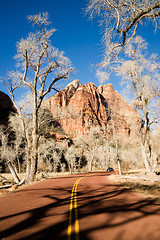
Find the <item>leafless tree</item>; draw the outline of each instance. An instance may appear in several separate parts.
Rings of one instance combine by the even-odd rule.
[[[50,173],[52,172],[56,172],[57,169],[59,164],[61,164],[61,157],[63,152],[65,148],[64,143],[59,143],[54,140],[55,139],[42,137],[40,139],[39,145],[39,149],[38,153],[39,157],[39,164],[42,164],[43,168],[43,172],[47,172],[46,171]],[[38,167],[38,170],[40,170],[40,167]]]
[[[155,163],[155,169],[158,165],[159,168],[160,162],[160,149],[159,145],[160,133],[160,124],[157,124],[155,130],[154,129],[154,134],[152,136],[153,147],[155,155],[155,160],[154,165]]]
[[[78,145],[74,144],[68,148],[65,154],[65,158],[66,158],[68,165],[69,171],[72,175],[72,173],[76,173],[78,169],[78,172],[80,167],[81,162],[81,158],[82,154],[81,156],[82,151],[81,147]]]
[[[87,160],[88,170],[89,172],[93,170],[93,167],[97,167],[95,166],[98,165],[96,162],[99,158],[99,152],[100,148],[102,150],[101,146],[104,145],[104,140],[105,140],[104,136],[104,132],[102,128],[98,126],[92,126],[88,132],[89,133],[85,136],[77,136],[76,140],[75,138],[75,143],[79,148],[83,149],[83,153],[85,156]],[[102,166],[98,166],[99,169]],[[106,158],[102,158],[105,159],[106,161]],[[106,153],[104,152],[103,152],[104,154]],[[102,155],[102,152],[101,153]]]
[[[130,94],[131,98],[133,99],[132,103],[136,110],[138,110],[142,117],[141,128],[140,126],[142,148],[142,152],[144,163],[146,168],[149,172],[153,170],[152,161],[152,155],[150,139],[151,129],[151,124],[158,122],[153,111],[153,104],[157,95],[154,91],[155,87],[159,86],[160,80],[160,66],[157,62],[156,56],[152,55],[148,58],[144,52],[144,47],[145,49],[146,45],[145,41],[141,37],[137,37],[131,41],[128,45],[125,50],[128,59],[120,64],[118,70],[120,74],[123,78],[122,82],[132,94]]]
[[[51,37],[55,31],[52,27],[51,29],[47,28],[50,23],[49,18],[47,13],[40,13],[37,15],[32,15],[27,17],[30,22],[38,29],[35,33],[30,33],[27,37],[20,40],[17,44],[17,53],[15,57],[18,67],[17,71],[13,71],[9,73],[9,76],[5,83],[11,96],[12,96],[12,100],[17,109],[19,115],[22,122],[25,137],[28,147],[28,152],[30,153],[30,157],[27,162],[27,180],[31,182],[34,178],[37,170],[38,156],[38,145],[39,141],[38,122],[38,113],[44,98],[52,89],[55,89],[55,83],[62,79],[66,79],[69,75],[73,68],[71,66],[70,60],[65,56],[63,51],[60,51],[56,48],[52,46],[51,41]],[[24,120],[24,110],[23,106],[18,106],[15,99],[16,93],[21,87],[26,88],[30,93],[30,99],[32,103],[32,109],[30,112],[32,120],[32,128],[31,139],[28,135],[26,122]]]
[[[150,133],[151,133],[150,129],[151,125],[155,120],[155,116],[153,113],[154,119],[151,120],[151,106],[153,112],[153,103],[157,100],[159,85],[159,66],[155,55],[147,56],[143,53],[147,48],[146,42],[140,37],[136,36],[138,26],[144,22],[144,20],[153,20],[157,28],[159,23],[160,9],[160,1],[156,0],[149,1],[147,0],[142,1],[138,0],[134,1],[130,0],[125,1],[123,0],[118,1],[112,0],[90,0],[86,10],[90,15],[92,19],[95,14],[101,17],[104,28],[104,44],[105,46],[104,57],[97,70],[97,75],[101,82],[104,82],[112,72],[120,71],[125,80],[125,84],[128,81],[127,85],[135,96],[134,103],[135,108],[141,113],[142,119],[141,131],[142,149],[144,163],[148,171],[152,171],[153,160],[151,156]]]
[[[105,45],[105,49],[104,58],[100,65],[98,73],[103,77],[107,78],[106,72],[102,71],[103,68],[108,69],[111,73],[113,68],[110,68],[111,63],[113,66],[118,60],[118,56],[126,46],[136,34],[138,26],[151,20],[155,23],[156,28],[159,24],[160,8],[160,4],[159,0],[118,0],[120,1],[114,0],[90,0],[85,11],[89,13],[91,18],[98,15],[102,19],[101,22],[104,27],[104,35],[103,40]]]
[[[17,152],[15,150],[16,147],[12,146],[12,144],[9,140],[10,136],[10,131],[6,128],[2,126],[0,128],[1,132],[0,137],[1,144],[0,149],[0,157],[1,161],[4,160],[9,169],[12,174],[14,180],[16,184],[19,184],[20,182],[20,180],[17,174],[15,163],[16,163],[17,155],[16,156]]]

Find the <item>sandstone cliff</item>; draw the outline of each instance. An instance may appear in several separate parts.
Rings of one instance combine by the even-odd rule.
[[[55,119],[60,125],[64,132],[73,136],[75,136],[81,133],[84,134],[89,130],[91,126],[95,126],[99,125],[106,129],[109,134],[113,134],[114,130],[119,135],[124,137],[133,135],[135,131],[135,126],[138,124],[136,123],[141,121],[139,114],[121,97],[117,91],[114,91],[112,84],[101,85],[97,88],[94,83],[86,83],[85,85],[81,85],[79,80],[76,80],[71,83],[65,88],[48,99],[44,103],[46,107],[52,114]]]

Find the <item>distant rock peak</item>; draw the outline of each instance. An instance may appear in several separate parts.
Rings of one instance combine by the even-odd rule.
[[[80,80],[76,79],[77,80],[74,80],[65,87],[66,88],[67,88],[72,85],[76,90],[81,86]]]
[[[91,126],[96,126],[98,125],[108,129],[113,133],[113,127],[115,127],[117,132],[125,136],[134,132],[134,126],[136,121],[141,121],[140,115],[122,98],[118,92],[114,90],[111,82],[106,85],[101,85],[97,88],[94,83],[89,82],[83,85],[82,86],[79,80],[75,80],[70,83],[61,91],[45,101],[46,106],[52,114],[54,118],[57,118],[57,113],[59,108],[61,107],[62,117],[59,123],[64,131],[64,132],[73,136],[76,136],[81,133],[85,134],[87,130],[89,130]]]

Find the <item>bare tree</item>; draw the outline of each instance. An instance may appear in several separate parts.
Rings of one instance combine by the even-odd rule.
[[[114,0],[90,0],[88,5],[87,8],[87,13],[88,11],[93,18],[94,14],[99,15],[103,18],[106,29],[105,36],[108,37],[109,42],[110,42],[115,39],[119,40],[114,47],[123,46],[129,42],[130,40],[136,33],[138,25],[144,20],[147,19],[151,19],[156,22],[160,19],[155,19],[160,16],[160,2],[157,0],[125,0],[127,1],[121,0],[118,1]],[[110,36],[106,36],[109,34],[110,32]]]
[[[105,48],[104,57],[97,70],[97,75],[101,82],[107,80],[110,74],[119,70],[124,78],[128,82],[127,86],[131,88],[132,92],[135,96],[134,103],[136,109],[140,112],[142,117],[141,134],[142,150],[144,163],[148,171],[152,171],[152,165],[153,165],[150,140],[150,126],[154,121],[150,119],[151,115],[151,106],[156,99],[154,98],[158,96],[159,82],[159,67],[156,60],[157,56],[153,55],[148,57],[141,53],[147,48],[147,45],[141,37],[136,36],[138,25],[143,23],[146,20],[153,20],[156,26],[159,24],[160,8],[160,1],[156,0],[149,1],[145,0],[142,1],[138,0],[134,1],[130,0],[125,1],[123,0],[118,1],[114,0],[90,0],[86,10],[90,15],[92,19],[94,15],[100,16],[104,25],[104,39],[103,37]]]
[[[17,163],[16,163],[18,171],[16,172],[21,173],[21,167],[20,158],[22,158],[22,155],[24,160],[26,156],[25,156],[26,154],[24,142],[24,135],[23,130],[22,123],[19,118],[18,114],[11,114],[9,117],[9,125],[10,131],[12,131],[14,136],[12,140],[12,147],[14,152],[15,158]]]
[[[160,73],[159,75],[160,66],[156,60],[156,56],[152,54],[149,58],[144,53],[144,49],[146,45],[145,41],[140,37],[137,37],[131,41],[126,48],[125,52],[127,56],[127,60],[121,63],[118,69],[119,72],[123,77],[122,83],[128,88],[131,94],[132,99],[133,99],[132,103],[136,110],[138,110],[142,117],[142,120],[140,128],[142,148],[142,158],[144,161],[145,166],[148,172],[151,172],[153,167],[152,160],[152,152],[150,140],[151,130],[151,125],[157,122],[153,109],[153,104],[157,95],[154,91],[155,87],[159,85],[160,79]]]
[[[155,156],[155,160],[154,165],[155,163],[155,169],[158,165],[159,168],[160,162],[160,150],[159,146],[160,132],[160,124],[157,124],[156,128],[154,132],[154,135],[152,137],[153,145]]]
[[[102,78],[101,80],[108,78],[108,74],[112,73],[111,65],[114,66],[119,61],[118,56],[126,46],[136,34],[139,24],[147,23],[150,19],[155,23],[155,27],[157,27],[159,23],[160,9],[160,0],[118,0],[120,1],[114,0],[90,0],[85,11],[89,13],[91,18],[98,15],[102,19],[101,24],[104,28],[104,34],[103,41],[105,46],[104,57],[99,67],[97,72],[98,76]]]
[[[40,139],[39,146],[39,152],[38,150],[39,158],[39,164],[43,164],[43,172],[47,171],[47,172],[51,173],[52,172],[56,172],[57,169],[60,162],[62,152],[64,148],[65,147],[61,144],[55,141],[54,139],[50,138],[41,137]],[[40,168],[41,167],[38,167],[38,171]]]
[[[33,25],[39,29],[34,33],[30,33],[26,39],[21,39],[17,44],[17,53],[15,57],[18,67],[17,71],[13,71],[9,73],[9,78],[5,82],[9,92],[12,97],[13,102],[16,107],[22,121],[25,138],[28,145],[28,152],[30,153],[30,157],[27,163],[27,180],[31,182],[34,178],[37,170],[38,156],[38,145],[39,141],[38,122],[38,113],[44,98],[54,87],[55,83],[62,79],[66,79],[69,75],[73,68],[71,66],[70,60],[65,56],[63,51],[60,51],[56,48],[52,46],[50,38],[56,30],[52,28],[47,30],[47,27],[50,23],[47,13],[40,13],[37,15],[32,15],[27,17]],[[29,92],[30,92],[32,104],[32,111],[30,112],[32,116],[32,125],[31,142],[26,130],[27,128],[26,122],[24,120],[24,110],[23,105],[19,107],[15,100],[16,91],[19,91],[20,87],[26,87]]]
[[[0,152],[0,156],[1,160],[5,160],[5,162],[8,166],[9,169],[12,174],[14,180],[16,184],[19,184],[20,182],[20,180],[17,174],[17,173],[15,164],[16,156],[17,158],[15,150],[10,141],[10,145],[9,143],[10,131],[6,128],[1,126],[0,131],[1,129],[0,142],[1,140]]]
[[[68,148],[65,154],[65,157],[68,164],[69,171],[72,175],[73,171],[75,173],[77,169],[77,161],[76,161],[79,154],[78,155],[78,151],[81,149],[79,148],[75,145],[72,145],[72,146]]]
[[[83,149],[83,153],[86,157],[87,160],[88,170],[90,173],[93,169],[93,167],[96,167],[96,162],[99,158],[99,148],[104,144],[104,140],[103,135],[104,137],[104,132],[102,128],[98,126],[92,126],[88,132],[89,133],[85,136],[77,136],[76,140],[75,138],[75,143],[79,148]],[[100,167],[99,165],[98,168]]]

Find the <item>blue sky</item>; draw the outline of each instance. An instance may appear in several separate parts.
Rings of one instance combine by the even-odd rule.
[[[20,39],[26,37],[29,32],[33,31],[33,29],[26,19],[26,15],[36,14],[40,12],[48,12],[52,23],[52,26],[57,29],[54,35],[52,45],[64,51],[67,57],[69,57],[76,69],[76,73],[71,78],[70,80],[79,79],[83,85],[88,82],[93,82],[97,86],[99,85],[98,80],[95,75],[95,71],[91,71],[91,64],[100,63],[103,52],[103,47],[101,43],[102,34],[100,29],[96,20],[90,22],[87,15],[86,17],[83,10],[88,2],[85,0],[13,0],[6,0],[1,2],[0,9],[0,52],[0,76],[4,77],[7,71],[14,70],[15,68],[15,62],[13,58],[16,52],[16,42]],[[143,37],[150,43],[149,48],[151,53],[156,53],[160,54],[160,30],[155,33],[153,31],[154,27],[151,24],[138,28]],[[113,85],[114,89],[120,91],[119,79],[113,77],[109,80]],[[8,92],[0,82],[0,91]]]

